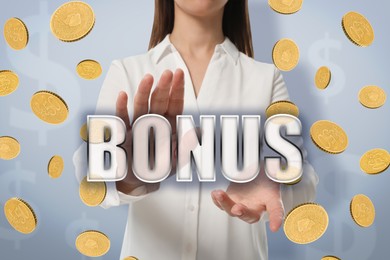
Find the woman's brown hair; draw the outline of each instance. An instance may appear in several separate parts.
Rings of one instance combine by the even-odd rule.
[[[254,56],[250,23],[248,9],[248,0],[228,0],[225,6],[223,17],[223,32],[236,46],[238,50],[253,58]],[[166,35],[172,32],[174,23],[174,0],[155,0],[155,8],[154,21],[149,45],[149,49],[154,47],[164,39]]]

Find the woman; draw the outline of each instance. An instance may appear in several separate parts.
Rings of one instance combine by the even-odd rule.
[[[143,114],[151,113],[163,115],[174,124],[176,116],[181,114],[192,115],[196,118],[203,114],[262,114],[270,103],[279,100],[288,100],[288,94],[282,76],[275,66],[255,61],[253,55],[247,0],[155,0],[155,15],[149,50],[146,54],[114,61],[111,66],[104,82],[97,105],[98,114],[115,114],[122,118],[131,133],[131,122]],[[102,207],[129,204],[129,215],[122,249],[121,258],[132,254],[143,260],[154,259],[267,259],[267,246],[265,222],[268,215],[271,230],[276,231],[280,228],[284,214],[284,209],[288,210],[299,203],[313,200],[318,177],[309,164],[305,163],[303,180],[295,186],[281,186],[265,177],[263,172],[252,182],[245,184],[228,183],[217,170],[217,181],[213,183],[199,183],[196,177],[189,183],[177,183],[175,178],[170,178],[157,185],[146,184],[138,180],[130,170],[126,178],[120,182],[108,184],[108,192]],[[82,172],[82,166],[78,166],[76,172]],[[85,167],[85,162],[74,162]]]

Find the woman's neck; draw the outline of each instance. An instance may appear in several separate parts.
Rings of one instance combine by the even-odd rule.
[[[175,47],[180,53],[184,53],[191,56],[197,56],[200,54],[209,53],[214,51],[216,45],[224,41],[224,36],[222,26],[223,10],[219,13],[211,17],[197,17],[184,13],[179,7],[175,6],[175,18],[173,30],[170,36],[170,40]]]

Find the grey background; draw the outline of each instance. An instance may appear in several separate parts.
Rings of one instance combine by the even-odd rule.
[[[17,52],[10,49],[2,38],[0,42],[0,70],[14,70],[20,76],[20,85],[17,91],[6,97],[0,97],[0,135],[11,135],[21,142],[22,152],[16,159],[9,161],[0,160],[0,200],[1,208],[9,197],[21,196],[34,208],[38,218],[38,229],[30,235],[23,235],[11,229],[4,216],[0,213],[0,258],[6,260],[27,259],[88,259],[78,253],[74,246],[74,240],[78,233],[87,229],[98,229],[106,233],[111,239],[111,250],[105,256],[96,259],[118,259],[126,220],[126,207],[107,209],[84,207],[78,196],[78,187],[72,163],[72,154],[80,144],[79,129],[88,114],[93,112],[104,75],[113,59],[139,54],[147,50],[153,16],[154,1],[96,0],[87,1],[93,8],[96,14],[96,23],[92,32],[83,40],[73,43],[61,43],[50,33],[49,20],[54,10],[65,1],[55,1],[1,0],[0,25],[13,16],[21,18],[29,28],[30,40],[27,48]],[[270,260],[289,259],[321,259],[322,255],[332,254],[344,259],[387,259],[387,244],[390,234],[388,221],[390,214],[388,199],[390,195],[388,171],[376,176],[365,175],[359,168],[359,157],[367,150],[378,147],[390,150],[390,142],[387,134],[389,125],[389,102],[377,110],[365,109],[356,99],[360,88],[369,84],[376,84],[389,93],[388,69],[390,38],[388,27],[390,2],[382,0],[328,1],[313,0],[305,1],[302,10],[294,15],[284,16],[272,11],[265,0],[249,0],[253,38],[256,59],[272,63],[271,53],[274,43],[281,38],[287,37],[295,40],[300,47],[301,57],[299,65],[292,71],[283,73],[288,86],[291,98],[300,108],[305,142],[309,157],[320,178],[317,196],[317,201],[327,209],[330,219],[329,228],[322,238],[310,245],[296,245],[286,239],[283,231],[269,235],[269,256]],[[31,95],[42,88],[59,93],[66,101],[70,109],[70,116],[64,124],[57,126],[45,124],[33,115],[29,106]],[[338,123],[347,132],[350,142],[348,149],[340,155],[328,155],[316,148],[309,138],[310,125],[319,119],[327,119]],[[359,48],[348,41],[341,28],[341,17],[350,10],[361,12],[370,20],[375,31],[375,42],[368,48]],[[358,227],[349,216],[349,201],[357,193],[369,195],[375,204],[377,213],[374,225],[366,229]],[[96,59],[103,65],[104,74],[95,81],[83,81],[76,75],[75,67],[78,62],[87,58]],[[313,80],[317,67],[328,65],[332,71],[332,81],[328,89],[321,91],[315,88]],[[47,162],[55,154],[62,155],[66,163],[63,175],[57,180],[50,179],[47,174]]]

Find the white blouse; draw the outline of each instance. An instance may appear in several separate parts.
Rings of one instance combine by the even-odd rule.
[[[130,196],[116,190],[115,183],[108,183],[108,191],[102,206],[106,208],[125,204],[129,207],[127,223],[122,247],[121,258],[132,255],[144,260],[162,259],[167,260],[193,260],[268,259],[266,230],[265,225],[267,218],[266,213],[257,224],[249,224],[237,218],[231,217],[214,205],[210,193],[215,189],[226,189],[229,183],[217,168],[216,182],[210,183],[199,182],[196,173],[190,183],[177,182],[175,177],[163,181],[158,191],[147,194],[144,187],[137,188]],[[259,62],[238,51],[235,45],[226,37],[223,43],[216,45],[215,50],[207,69],[198,97],[195,96],[189,72],[183,60],[167,35],[163,41],[145,54],[113,61],[103,84],[97,104],[96,115],[115,115],[116,98],[121,90],[129,94],[129,115],[133,114],[132,102],[139,83],[146,73],[152,74],[155,79],[154,87],[164,70],[182,68],[185,74],[185,82],[184,115],[193,115],[195,122],[199,115],[244,114],[261,115],[264,124],[265,110],[270,103],[279,100],[289,100],[288,93],[280,71],[273,65]],[[282,185],[281,191],[283,204],[286,212],[301,203],[314,200],[318,178],[313,168],[304,159],[303,177],[300,183],[292,186]],[[73,157],[77,177],[80,182],[87,171],[87,161],[86,144],[82,144]],[[298,138],[298,143],[305,159],[305,152],[302,148],[302,138]]]

